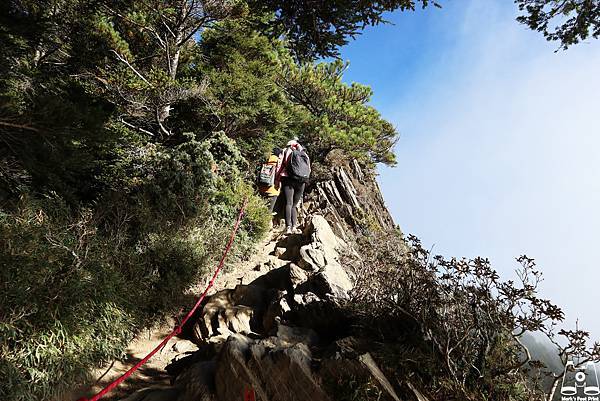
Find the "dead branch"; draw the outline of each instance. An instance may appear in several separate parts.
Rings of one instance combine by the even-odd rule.
[[[147,84],[150,85],[149,81],[140,73],[122,56],[116,51],[115,50],[111,50],[117,57],[120,61],[127,65],[135,74]]]
[[[134,125],[126,121],[121,118],[119,121],[120,122],[126,126],[130,128],[134,129],[147,134],[153,137],[156,135],[150,131]]]

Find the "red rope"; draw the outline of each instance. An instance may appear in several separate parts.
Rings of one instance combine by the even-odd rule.
[[[196,303],[180,323],[163,341],[147,355],[135,365],[132,367],[120,377],[115,380],[91,398],[82,397],[76,401],[96,401],[100,399],[115,388],[130,376],[143,365],[157,352],[164,347],[171,338],[181,333],[182,328],[187,321],[195,312],[206,296],[209,289],[213,286],[214,282],[223,266],[226,257],[232,245],[240,224],[248,202],[246,197],[239,212],[236,222],[232,231],[228,242],[218,265],[208,285]]]

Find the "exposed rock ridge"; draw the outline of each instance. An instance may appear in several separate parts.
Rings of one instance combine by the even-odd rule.
[[[355,159],[348,163],[335,166],[331,170],[331,178],[316,183],[311,193],[307,196],[306,209],[308,213],[322,213],[332,225],[335,232],[343,238],[350,232],[358,233],[364,231],[382,230],[387,231],[395,228],[395,223],[385,204],[381,191],[376,179],[375,174],[372,170],[365,171]]]

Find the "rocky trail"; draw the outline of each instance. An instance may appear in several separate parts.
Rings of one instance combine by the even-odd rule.
[[[76,401],[83,393],[96,393],[128,370],[144,357],[173,330],[177,323],[175,317],[168,317],[158,325],[140,332],[125,350],[126,356],[125,360],[117,360],[103,367],[90,372],[96,379],[93,386],[79,389],[70,394],[66,399]],[[198,350],[198,345],[185,338],[176,336],[159,352],[115,390],[107,395],[104,399],[111,401],[122,399],[132,392],[148,386],[163,385],[169,385],[171,377],[165,369],[170,363]],[[281,229],[273,232],[253,250],[255,251],[248,260],[233,265],[223,271],[209,292],[209,296],[225,288],[234,287],[238,284],[246,284],[255,279],[262,274],[257,267],[262,268],[261,261],[279,259],[269,255],[273,250],[281,233]],[[190,298],[195,297],[205,289],[208,279],[191,287],[187,292]]]
[[[324,216],[312,215],[302,234],[277,237],[263,246],[262,252],[250,260],[244,270],[237,269],[221,277],[220,288],[205,303],[200,314],[184,335],[197,346],[178,353],[165,368],[171,379],[171,385],[153,385],[127,396],[127,401],[190,400],[330,400],[328,383],[341,381],[340,375],[370,375],[382,394],[382,399],[398,399],[391,385],[368,353],[355,352],[359,348],[352,338],[338,338],[348,324],[346,317],[338,310],[338,303],[347,298],[354,281],[353,272],[340,264],[340,255],[353,251],[348,244],[335,235]],[[179,349],[182,340],[178,340],[170,349]]]
[[[350,320],[343,307],[357,281],[357,266],[361,266],[361,257],[345,234],[358,216],[369,215],[382,226],[392,224],[374,179],[365,179],[357,165],[349,168],[350,175],[342,167],[334,172],[333,180],[318,185],[312,198],[304,199],[304,227],[301,234],[283,235],[278,231],[258,246],[249,260],[222,274],[197,315],[188,323],[179,337],[169,342],[161,352],[110,396],[111,400],[124,399],[131,401],[231,401],[235,400],[288,401],[312,401],[340,399],[338,394],[349,390],[343,383],[353,383],[357,378],[370,384],[380,400],[399,400],[391,384],[367,350],[363,340],[352,336]],[[98,382],[98,388],[114,379],[146,354],[152,347],[169,333],[173,325],[166,325],[146,336],[140,335],[127,351],[130,361],[116,363]],[[370,189],[376,196],[361,197],[365,188]],[[204,282],[190,290],[194,294],[204,288]],[[413,399],[424,400],[415,388]]]

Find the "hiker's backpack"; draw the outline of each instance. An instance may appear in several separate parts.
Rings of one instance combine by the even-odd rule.
[[[257,182],[259,186],[266,186],[270,187],[274,185],[275,179],[275,175],[277,163],[272,163],[266,162],[268,163],[263,163],[258,173]]]
[[[310,160],[307,153],[303,149],[301,150],[296,149],[291,151],[291,153],[288,158],[287,166],[286,167],[288,176],[299,181],[303,182],[307,182],[309,178],[311,171],[310,164]]]

